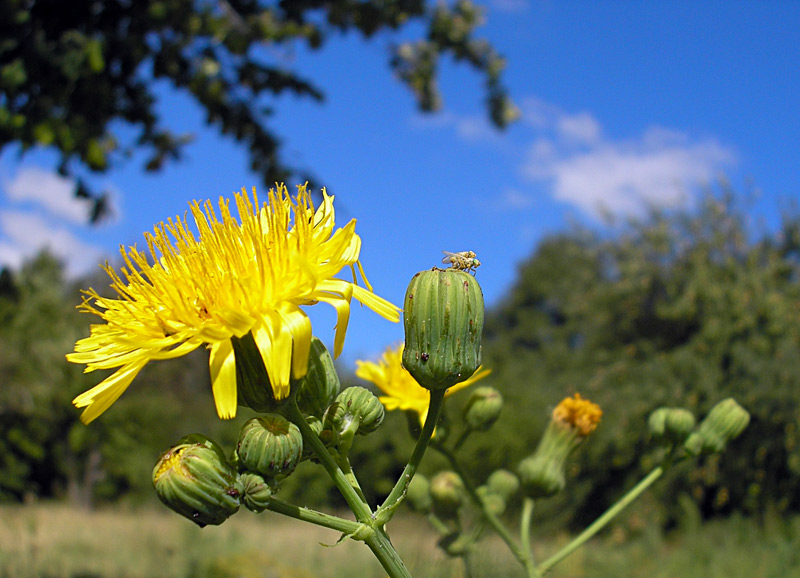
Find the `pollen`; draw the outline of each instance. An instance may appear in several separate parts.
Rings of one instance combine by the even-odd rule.
[[[553,419],[566,423],[576,429],[581,436],[587,436],[593,432],[597,427],[602,416],[602,410],[598,405],[581,397],[577,392],[573,397],[568,397],[561,401],[553,412]]]

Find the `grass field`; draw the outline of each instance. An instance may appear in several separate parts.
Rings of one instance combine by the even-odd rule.
[[[0,507],[0,578],[291,578],[332,577],[368,578],[386,576],[365,546],[349,541],[333,546],[339,537],[336,533],[269,513],[257,516],[244,511],[221,526],[201,529],[164,509],[125,510],[110,509],[87,512],[56,504]],[[613,532],[594,541],[555,569],[553,578],[739,578],[800,578],[800,519],[780,520],[774,517],[764,525],[738,518],[690,527],[666,538],[653,531],[625,540]],[[409,516],[391,522],[392,539],[416,578],[454,578],[465,576],[461,563],[442,557],[435,545],[435,539],[421,518]],[[489,538],[477,554],[474,576],[515,578],[523,575],[501,545]],[[564,536],[537,544],[537,553],[545,557],[568,539]]]

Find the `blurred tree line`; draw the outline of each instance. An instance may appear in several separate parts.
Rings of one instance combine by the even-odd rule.
[[[520,267],[517,280],[502,303],[487,313],[483,363],[494,370],[489,379],[507,400],[501,419],[488,434],[477,435],[464,445],[465,458],[478,483],[496,467],[512,467],[532,451],[553,407],[566,395],[578,392],[603,406],[604,421],[574,458],[567,492],[536,509],[581,524],[604,509],[655,462],[645,434],[648,413],[662,405],[688,407],[700,417],[717,401],[732,395],[753,414],[750,426],[724,455],[704,458],[699,467],[677,467],[655,491],[653,515],[668,523],[677,519],[681,497],[690,495],[705,516],[734,512],[759,513],[770,507],[785,512],[800,510],[800,453],[797,446],[800,417],[800,217],[788,215],[776,231],[755,236],[740,197],[725,192],[709,196],[693,211],[657,212],[613,235],[578,230],[546,238]],[[232,450],[239,427],[216,419],[211,396],[205,352],[150,366],[115,406],[89,427],[81,425],[69,400],[101,379],[65,362],[64,355],[94,320],[74,311],[79,286],[102,287],[107,281],[95,279],[65,285],[60,264],[43,254],[16,273],[2,271],[0,283],[0,498],[17,501],[27,496],[66,497],[89,505],[93,500],[152,499],[149,473],[158,454],[187,432],[204,431]],[[392,413],[378,432],[357,442],[351,457],[356,471],[374,500],[388,491],[413,446],[403,416]],[[305,463],[287,480],[283,497],[311,505],[339,498],[312,464]],[[461,394],[451,399],[450,420],[456,421]],[[423,469],[437,466],[435,454],[429,455]],[[251,416],[243,410],[237,421]]]
[[[88,172],[103,172],[139,153],[145,154],[144,169],[158,171],[167,161],[179,160],[193,135],[173,133],[158,106],[157,87],[166,85],[192,98],[206,114],[206,122],[247,149],[252,171],[263,176],[265,183],[314,180],[308,169],[289,165],[281,154],[281,139],[269,125],[278,97],[284,93],[323,102],[324,90],[289,66],[297,47],[318,51],[335,34],[354,33],[371,40],[381,33],[394,39],[388,46],[387,63],[398,79],[412,91],[421,111],[437,110],[443,101],[436,81],[442,57],[466,63],[484,77],[486,111],[495,127],[503,128],[517,116],[500,77],[506,62],[487,41],[474,35],[482,20],[482,10],[469,0],[450,3],[419,0],[74,0],[0,0],[0,149],[18,144],[23,152],[34,146],[52,147],[59,153],[59,173],[78,179],[76,195],[94,201],[93,221],[103,217],[108,209],[107,195],[90,189],[80,177]],[[131,142],[120,142],[122,125],[135,132]],[[398,33],[411,28],[413,36]]]

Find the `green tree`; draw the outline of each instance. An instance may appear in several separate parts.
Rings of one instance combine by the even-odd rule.
[[[232,445],[236,427],[223,427],[213,410],[207,364],[202,352],[163,364],[152,364],[138,381],[136,395],[124,396],[104,418],[87,427],[77,419],[79,413],[70,403],[74,396],[97,384],[96,374],[83,375],[81,367],[67,362],[64,356],[87,331],[87,318],[76,309],[78,287],[65,282],[62,265],[45,252],[27,263],[16,273],[0,271],[0,448],[0,500],[18,500],[27,497],[65,497],[75,503],[89,506],[98,500],[112,500],[127,496],[143,499],[153,499],[150,472],[158,455],[188,431],[207,431]],[[90,284],[101,287],[102,280]]]
[[[248,151],[251,166],[268,184],[307,174],[281,159],[279,138],[268,125],[274,99],[284,91],[322,102],[323,89],[275,61],[275,51],[302,44],[314,50],[322,48],[332,33],[353,31],[369,39],[381,31],[398,32],[416,22],[428,31],[416,41],[399,41],[390,48],[389,63],[393,71],[413,92],[422,111],[436,110],[442,104],[436,81],[440,58],[445,55],[468,63],[485,77],[487,110],[494,125],[502,129],[516,114],[500,79],[504,61],[487,41],[475,37],[474,31],[481,21],[481,12],[470,0],[459,0],[451,6],[419,0],[286,0],[278,1],[234,0],[63,1],[57,0],[0,0],[0,149],[18,143],[25,150],[36,145],[54,147],[60,154],[60,173],[80,177],[80,167],[101,173],[139,149],[147,151],[146,170],[159,170],[167,159],[178,159],[192,136],[174,134],[156,111],[155,84],[165,80],[177,90],[191,95],[206,112],[208,123],[241,143]],[[102,216],[107,207],[106,196],[88,189],[79,178],[76,195],[94,199],[93,221]],[[133,143],[119,143],[117,136],[120,122],[134,128],[138,134]]]
[[[649,464],[645,432],[646,416],[658,406],[685,406],[701,417],[716,401],[733,395],[754,417],[749,428],[722,457],[711,456],[689,477],[679,467],[661,493],[666,518],[677,516],[677,495],[691,494],[706,516],[736,510],[760,513],[768,502],[783,510],[800,508],[800,460],[797,449],[800,414],[800,270],[797,217],[787,217],[778,233],[754,238],[747,225],[746,211],[735,194],[708,196],[696,211],[657,212],[618,235],[602,236],[581,231],[547,239],[520,269],[518,280],[503,303],[487,316],[486,363],[507,400],[502,439],[514,439],[513,458],[523,458],[539,433],[519,425],[538,417],[543,428],[547,412],[564,396],[577,391],[604,407],[604,421],[576,459],[571,493],[553,507],[578,515],[578,523],[599,513]]]

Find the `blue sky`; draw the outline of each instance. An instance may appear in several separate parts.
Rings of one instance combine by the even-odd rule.
[[[333,37],[325,50],[313,54],[301,49],[273,55],[290,67],[314,79],[327,95],[323,106],[288,96],[276,100],[273,127],[285,142],[284,157],[293,164],[311,169],[335,196],[339,224],[356,217],[363,242],[362,262],[376,292],[400,305],[410,276],[441,261],[441,250],[475,250],[483,264],[477,274],[489,306],[499,302],[514,280],[517,264],[529,255],[543,236],[566,229],[572,221],[599,227],[601,208],[619,216],[640,214],[647,201],[671,207],[691,203],[703,186],[724,175],[737,190],[760,190],[753,208],[753,223],[776,224],[780,211],[800,195],[800,2],[577,2],[498,0],[485,2],[486,23],[479,31],[509,60],[505,80],[523,116],[503,134],[492,130],[484,117],[481,79],[464,65],[443,64],[440,83],[446,108],[429,117],[416,112],[412,97],[390,73],[386,48],[393,38],[384,34],[369,42],[346,36]],[[10,149],[0,156],[0,265],[16,266],[45,244],[64,259],[72,276],[94,269],[106,258],[114,259],[120,244],[142,243],[142,233],[158,221],[184,213],[191,199],[214,198],[261,183],[248,171],[245,151],[202,125],[203,114],[190,100],[163,89],[160,106],[173,129],[197,134],[184,159],[155,175],[145,175],[137,158],[91,182],[114,192],[115,219],[95,229],[83,224],[86,209],[70,197],[73,184],[54,177],[55,156],[50,151],[33,151],[21,159]],[[385,346],[402,340],[402,326],[390,324],[365,308],[354,307],[345,348],[345,361],[376,356]],[[312,315],[316,333],[330,344],[336,315],[319,304]]]

